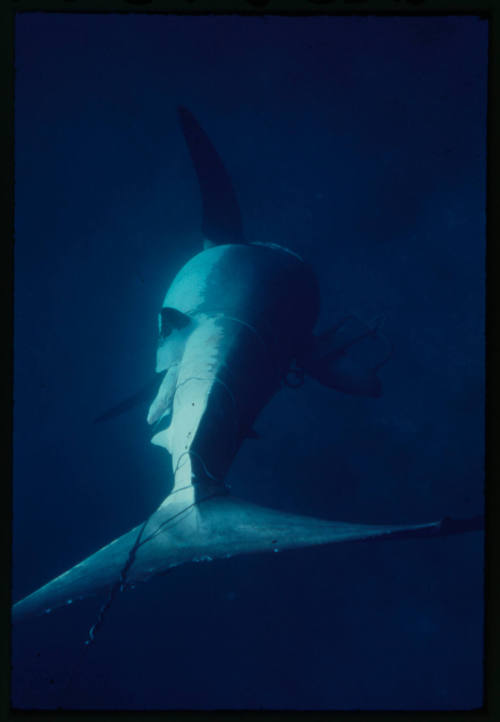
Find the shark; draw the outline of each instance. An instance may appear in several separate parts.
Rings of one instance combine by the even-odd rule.
[[[13,605],[11,618],[16,622],[51,611],[91,595],[119,592],[184,563],[327,544],[434,537],[482,530],[483,516],[460,519],[447,518],[415,524],[362,524],[303,516],[261,506],[232,496],[226,480],[232,462],[246,439],[255,437],[254,424],[260,412],[283,386],[299,386],[307,375],[330,390],[376,398],[383,392],[379,372],[392,353],[377,324],[366,324],[354,316],[346,316],[322,334],[314,331],[321,305],[318,282],[312,267],[292,250],[272,242],[246,240],[237,196],[226,167],[205,131],[187,108],[180,107],[177,114],[201,191],[203,248],[180,269],[167,291],[159,311],[155,377],[143,389],[99,417],[101,421],[117,415],[147,399],[151,401],[147,415],[152,443],[166,450],[171,457],[173,484],[167,496],[145,521]]]

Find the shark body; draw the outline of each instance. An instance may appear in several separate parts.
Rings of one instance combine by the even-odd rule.
[[[482,528],[482,518],[436,521],[413,525],[364,525],[316,519],[261,507],[232,497],[225,483],[227,472],[243,441],[253,434],[254,421],[294,368],[315,378],[324,385],[347,393],[377,396],[382,392],[377,370],[387,359],[387,345],[378,330],[349,317],[319,336],[313,333],[319,310],[319,290],[314,272],[295,252],[272,243],[245,243],[242,229],[241,216],[228,174],[210,141],[188,110],[180,109],[180,120],[202,191],[205,249],[193,257],[178,273],[167,292],[160,311],[156,371],[163,376],[147,414],[154,444],[164,447],[172,457],[173,483],[170,493],[147,520],[13,606],[13,621],[55,609],[85,596],[108,591],[118,584],[121,589],[187,562],[329,543],[459,533]],[[116,408],[120,413],[145,394],[141,392]]]

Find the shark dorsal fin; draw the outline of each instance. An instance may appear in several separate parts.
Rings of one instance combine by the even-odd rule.
[[[243,231],[241,214],[232,182],[221,159],[210,140],[190,111],[183,107],[179,107],[178,111],[182,129],[197,176],[201,192],[203,212],[202,231],[205,238],[205,247],[215,245],[245,243]]]

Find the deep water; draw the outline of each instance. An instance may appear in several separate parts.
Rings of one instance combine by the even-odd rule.
[[[217,147],[237,187],[248,239],[281,243],[303,255],[315,267],[323,294],[319,331],[349,310],[368,322],[381,315],[395,353],[381,372],[385,392],[380,400],[346,396],[308,380],[299,390],[283,389],[255,425],[260,439],[246,441],[229,475],[233,493],[261,504],[332,519],[370,523],[409,523],[483,512],[484,292],[487,23],[476,18],[367,18],[189,17],[25,13],[18,16],[16,34],[15,383],[13,554],[13,600],[21,598],[146,518],[171,488],[170,460],[164,451],[151,445],[145,405],[99,426],[93,418],[146,383],[154,371],[158,308],[177,269],[201,248],[201,204],[194,171],[178,125],[176,106],[190,107]],[[188,565],[119,596],[82,660],[83,646],[103,599],[93,598],[17,626],[12,633],[12,705],[24,708],[468,709],[482,705],[483,534],[445,538],[336,546]]]

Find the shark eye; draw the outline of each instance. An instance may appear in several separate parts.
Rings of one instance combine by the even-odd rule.
[[[163,307],[159,315],[159,324],[160,338],[165,339],[173,332],[171,331],[182,329],[190,323],[190,317],[176,309],[169,307]]]

